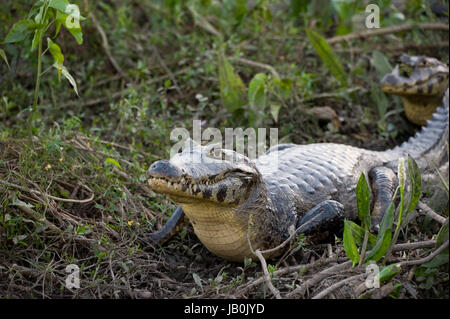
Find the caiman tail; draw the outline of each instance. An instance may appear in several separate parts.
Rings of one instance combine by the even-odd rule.
[[[442,105],[435,110],[437,111],[433,114],[432,119],[427,121],[427,125],[407,141],[386,152],[388,156],[394,158],[405,154],[409,154],[415,159],[421,168],[430,167],[430,164],[440,165],[444,160],[448,159],[448,151],[447,147],[449,135],[449,90],[448,87],[442,100]]]

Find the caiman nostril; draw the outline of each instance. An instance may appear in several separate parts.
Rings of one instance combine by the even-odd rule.
[[[180,177],[182,173],[181,170],[166,160],[161,160],[154,163],[153,163],[147,171],[147,178],[151,177],[172,178],[176,178]]]

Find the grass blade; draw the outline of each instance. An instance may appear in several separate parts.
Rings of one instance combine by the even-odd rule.
[[[344,70],[340,61],[327,42],[324,37],[306,27],[306,33],[314,49],[317,53],[328,69],[339,82],[340,82],[341,86],[346,86],[347,80],[347,75]]]

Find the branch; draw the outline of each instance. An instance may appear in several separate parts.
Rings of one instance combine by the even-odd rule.
[[[360,38],[364,38],[394,33],[411,30],[417,27],[426,30],[437,30],[448,31],[450,27],[446,24],[440,23],[420,23],[416,24],[412,23],[407,23],[409,24],[397,25],[376,29],[372,29],[354,32],[346,35],[333,37],[326,40],[330,44],[332,44],[344,41]]]
[[[400,266],[407,266],[416,265],[420,265],[432,260],[432,259],[438,255],[449,246],[449,240],[448,240],[445,242],[437,249],[432,253],[426,257],[422,258],[423,259],[404,261],[399,263]]]
[[[443,224],[446,222],[446,218],[445,218],[442,216],[433,211],[429,206],[424,203],[420,201],[418,203],[418,208],[422,210],[425,214],[441,224]]]
[[[359,274],[351,277],[349,277],[336,283],[322,291],[313,297],[312,299],[321,299],[323,298],[331,292],[336,289],[351,281],[365,277],[366,275],[364,272],[363,274]]]

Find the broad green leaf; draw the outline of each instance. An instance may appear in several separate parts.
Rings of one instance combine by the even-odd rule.
[[[270,107],[270,112],[273,117],[274,121],[277,122],[278,120],[279,111],[281,106],[278,104],[271,104]]]
[[[356,246],[348,220],[345,220],[344,223],[343,244],[345,252],[348,258],[355,264],[358,262],[360,257],[358,251],[357,246]]]
[[[378,261],[388,250],[391,242],[392,236],[392,227],[394,219],[395,208],[393,200],[390,204],[381,221],[379,232],[378,232],[376,245],[374,247],[367,256],[367,260],[371,260]],[[395,199],[397,190],[392,198]]]
[[[436,237],[436,248],[437,248],[442,245],[445,241],[449,240],[449,219],[447,218],[445,222],[439,231]],[[448,252],[448,249],[447,250]]]
[[[53,8],[59,11],[66,13],[66,9],[68,4],[69,6],[69,1],[67,0],[50,0],[49,3],[49,7]]]
[[[381,259],[386,253],[389,249],[392,237],[392,232],[390,231],[384,231],[383,236],[377,239],[377,242],[373,249],[371,250],[367,256],[367,260],[372,260],[377,261]]]
[[[369,230],[371,225],[370,212],[370,190],[364,173],[361,174],[356,187],[356,195],[358,211],[358,217],[362,224],[362,226],[365,230]]]
[[[390,281],[396,274],[398,274],[401,268],[399,264],[393,264],[383,268],[379,273],[379,277],[380,283],[386,283]]]
[[[106,158],[105,162],[110,163],[114,165],[120,169],[122,169],[121,166],[115,159],[111,158]]]
[[[257,73],[249,83],[248,94],[248,100],[250,105],[253,109],[257,109],[264,110],[266,106],[266,86],[267,76],[262,73]]]
[[[69,81],[77,95],[79,95],[78,93],[76,81],[68,71],[66,67],[57,63],[54,63],[53,66],[54,67],[59,71],[57,72],[61,72],[64,77]]]
[[[279,81],[280,93],[281,97],[285,99],[289,98],[290,97],[293,85],[293,80],[289,78],[284,78]]]
[[[449,263],[449,255],[448,250],[447,252],[443,252],[436,256],[430,261],[422,265],[422,267],[429,268],[433,268],[438,267],[447,263]]]
[[[49,38],[47,38],[48,48],[50,52],[53,57],[55,62],[61,65],[63,65],[64,60],[64,56],[61,51],[60,47]]]
[[[338,58],[324,38],[319,34],[313,31],[306,27],[306,33],[313,47],[321,59],[323,63],[327,66],[328,70],[334,75],[336,79],[340,82],[341,86],[346,86],[347,80],[347,76],[343,68],[341,63]]]
[[[410,189],[407,201],[405,207],[407,207],[406,213],[409,213],[414,210],[420,198],[421,194],[421,173],[419,167],[415,161],[412,157],[408,155],[408,167],[409,175]]]
[[[384,75],[391,72],[392,71],[392,67],[389,62],[385,55],[379,51],[375,50],[374,52],[373,50],[372,56],[370,60],[372,65],[375,69],[377,73],[379,79],[383,78]]]
[[[56,34],[58,34],[62,24],[70,32],[75,39],[76,39],[77,43],[81,45],[83,41],[83,37],[79,21],[84,20],[84,18],[79,15],[78,9],[74,9],[73,5],[69,6],[70,12],[62,12],[58,10],[56,13]]]
[[[350,220],[348,224],[351,230],[352,234],[352,235],[356,244],[361,245],[363,244],[364,237],[365,235],[365,231],[362,227],[355,223],[351,221]],[[368,249],[370,249],[375,246],[377,239],[373,234],[369,233],[368,242]]]
[[[43,0],[39,0],[34,4],[28,13],[28,19],[30,19],[42,9],[40,9],[44,3],[44,1]]]
[[[6,54],[4,50],[2,49],[0,49],[0,57],[2,57],[8,67],[8,69],[10,68]]]
[[[232,112],[238,109],[247,103],[247,96],[245,87],[240,77],[234,71],[232,66],[225,56],[221,50],[218,55],[219,82],[220,88],[221,101],[223,106],[227,109]]]
[[[4,43],[12,43],[19,42],[25,39],[26,36],[30,33],[37,28],[37,25],[33,20],[29,19],[25,19],[27,20],[22,20],[14,24],[3,42]]]

